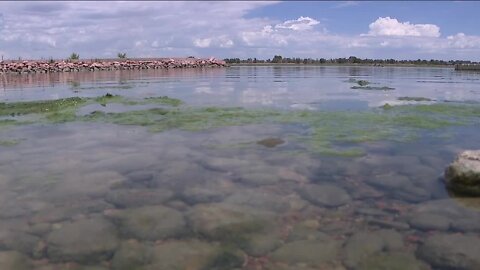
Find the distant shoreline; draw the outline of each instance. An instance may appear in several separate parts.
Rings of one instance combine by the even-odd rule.
[[[229,63],[228,66],[337,66],[354,67],[358,66],[365,67],[363,66],[374,67],[430,67],[434,67],[455,68],[455,65],[445,65],[423,64],[380,64],[382,65],[376,64],[359,64],[347,63],[343,64],[335,63],[311,64],[284,63],[283,63]]]

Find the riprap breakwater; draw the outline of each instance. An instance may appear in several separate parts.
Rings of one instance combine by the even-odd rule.
[[[224,67],[228,65],[224,61],[213,58],[206,59],[190,58],[159,58],[157,59],[121,59],[112,60],[108,59],[98,60],[63,60],[57,61],[53,60],[45,61],[40,60],[12,61],[4,61],[0,62],[0,73],[6,74],[11,73],[21,74],[36,73],[72,72],[85,71],[118,70],[134,70],[157,69],[184,68],[215,67]]]

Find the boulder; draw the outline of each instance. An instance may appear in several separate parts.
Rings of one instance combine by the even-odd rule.
[[[445,171],[445,178],[446,184],[448,189],[456,193],[463,195],[480,196],[480,150],[468,150],[464,151],[457,156],[453,163],[450,164]]]

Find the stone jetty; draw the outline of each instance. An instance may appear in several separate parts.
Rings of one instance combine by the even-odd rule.
[[[90,71],[115,70],[134,70],[157,69],[186,68],[213,67],[224,67],[228,65],[224,61],[213,58],[203,59],[190,57],[188,58],[166,58],[144,59],[127,59],[75,60],[37,60],[15,61],[0,61],[0,73],[7,74],[18,74],[41,73]]]

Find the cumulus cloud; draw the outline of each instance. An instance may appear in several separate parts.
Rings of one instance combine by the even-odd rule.
[[[245,15],[252,10],[277,3],[272,1],[264,2],[257,1],[239,2],[145,2],[141,1],[99,2],[93,5],[89,2],[26,2],[18,1],[16,2],[0,2],[0,9],[3,13],[4,19],[3,28],[0,27],[0,42],[10,58],[66,57],[74,51],[85,57],[95,57],[102,55],[115,57],[118,51],[125,52],[130,56],[177,56],[194,55],[207,57],[216,55],[214,50],[218,48],[228,49],[236,46],[235,37],[230,37],[232,33],[237,33],[254,27],[259,24],[272,23],[268,20],[259,18],[244,19]]]
[[[313,28],[313,26],[318,25],[320,22],[316,20],[309,17],[305,17],[301,16],[296,20],[288,20],[280,24],[275,25],[276,30],[277,29],[290,29],[296,31],[300,31],[309,30]]]
[[[448,36],[447,39],[449,45],[455,48],[465,49],[466,48],[479,48],[480,46],[480,36],[472,36],[466,35],[463,33],[459,33],[455,35]]]
[[[356,6],[360,3],[357,1],[343,1],[333,7],[334,8],[345,8],[355,6]]]
[[[302,16],[295,20],[287,20],[281,23],[264,25],[263,28],[252,31],[244,31],[240,33],[241,39],[246,46],[259,47],[285,47],[293,45],[299,45],[301,41],[302,43],[311,45],[308,40],[321,36],[326,31],[323,27],[319,31],[314,29],[314,26],[319,25],[320,22],[312,18]]]
[[[254,1],[236,2],[162,2],[148,1],[98,2],[93,5],[89,2],[46,2],[0,1],[0,9],[4,14],[0,18],[0,39],[1,49],[7,59],[52,57],[65,58],[73,52],[79,53],[82,58],[109,57],[116,57],[118,52],[124,52],[131,57],[189,56],[208,57],[270,58],[277,54],[287,57],[310,57],[314,58],[347,57],[351,55],[373,58],[420,58],[453,57],[457,55],[472,56],[480,55],[480,37],[460,33],[441,38],[439,27],[433,24],[416,24],[408,22],[402,22],[390,17],[381,17],[365,27],[367,34],[358,34],[342,35],[328,32],[318,18],[303,16],[276,20],[265,17],[253,17],[249,13],[254,10],[277,4],[273,1],[261,2]],[[356,3],[345,2],[350,6]]]
[[[379,17],[378,19],[369,25],[369,30],[368,35],[375,36],[411,36],[434,37],[440,37],[440,28],[433,24],[412,24],[409,22],[399,22],[397,19],[388,17]]]
[[[208,38],[203,38],[205,39],[195,39],[193,43],[194,43],[195,46],[201,48],[205,48],[210,47],[210,46],[212,39]]]
[[[224,35],[220,36],[207,38],[197,38],[193,40],[193,44],[195,47],[202,48],[216,47],[219,48],[228,48],[233,47],[234,43],[228,36]]]

